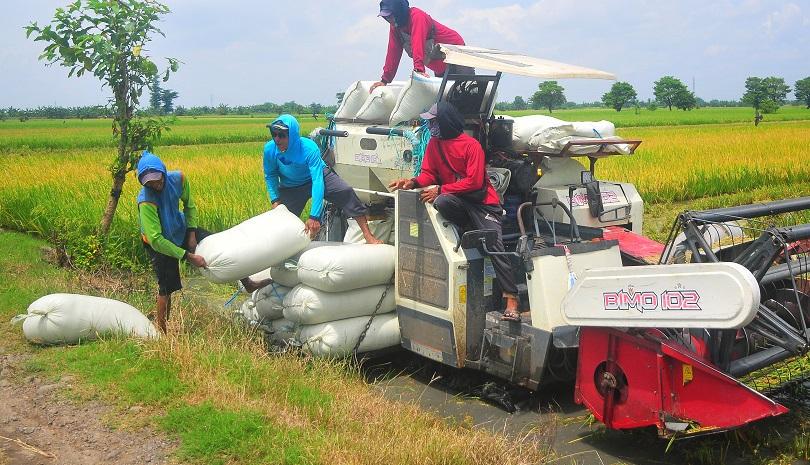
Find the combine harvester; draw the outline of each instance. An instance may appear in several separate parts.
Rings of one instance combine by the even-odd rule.
[[[415,191],[388,192],[385,186],[394,179],[412,175],[419,160],[411,126],[391,128],[391,120],[367,121],[336,118],[330,130],[320,131],[334,149],[335,170],[374,206],[393,211],[397,257],[396,301],[403,348],[449,366],[481,371],[535,391],[550,381],[575,379],[575,399],[609,428],[622,429],[656,426],[662,436],[723,431],[788,411],[764,393],[797,375],[795,359],[808,351],[808,262],[805,252],[810,226],[802,215],[810,209],[810,198],[703,211],[685,211],[675,220],[667,245],[642,237],[643,201],[632,184],[597,180],[595,165],[603,157],[632,155],[641,141],[569,137],[558,151],[515,147],[512,135],[513,120],[493,117],[496,91],[503,72],[545,79],[572,78],[616,79],[609,73],[488,49],[442,45],[448,63],[495,71],[496,75],[447,74],[438,86],[437,100],[453,102],[465,117],[468,133],[480,141],[492,166],[490,177],[506,200],[505,244],[519,279],[524,315],[522,323],[500,321],[498,290],[490,260],[493,235],[486,230],[460,233],[432,208],[426,208]],[[525,179],[527,165],[535,176],[527,187],[515,180]]]

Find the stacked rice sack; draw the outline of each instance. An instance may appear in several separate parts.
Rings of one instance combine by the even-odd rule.
[[[302,282],[285,296],[283,314],[286,319],[301,325],[296,336],[304,349],[316,356],[337,356],[350,354],[379,303],[379,309],[358,349],[359,353],[377,350],[398,345],[400,341],[399,325],[395,312],[394,288],[391,284],[395,268],[395,256],[394,247],[389,245],[348,244],[316,248],[303,253],[297,263],[298,278]]]
[[[359,354],[399,345],[400,341],[399,325],[395,312],[395,301],[392,280],[395,257],[393,245],[350,244],[313,242],[301,255],[269,268],[275,283],[258,291],[243,305],[241,313],[270,334],[272,343],[291,342],[313,355],[335,357],[350,355],[370,319],[371,324],[358,348]],[[380,305],[373,319],[370,317]]]
[[[573,140],[580,141],[584,140],[593,141],[597,144],[606,141],[622,142],[622,138],[616,137],[614,124],[604,120],[596,122],[569,122],[545,115],[531,115],[516,118],[506,117],[513,120],[513,147],[517,150],[537,150],[550,153],[559,153],[567,143]],[[626,154],[630,154],[630,147],[626,144],[617,143],[606,147],[606,151]],[[599,145],[575,146],[571,152],[578,154],[586,154],[595,152],[599,149]]]

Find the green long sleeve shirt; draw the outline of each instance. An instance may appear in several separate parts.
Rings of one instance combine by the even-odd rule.
[[[179,259],[182,259],[187,251],[176,245],[166,238],[163,234],[156,204],[148,202],[143,202],[139,204],[139,217],[142,230],[142,239],[153,248],[156,252]],[[198,226],[197,209],[190,192],[190,185],[188,179],[183,176],[183,190],[180,198],[183,205],[183,210],[186,221],[186,226],[189,230]]]

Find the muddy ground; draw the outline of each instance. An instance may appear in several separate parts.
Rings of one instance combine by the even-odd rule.
[[[11,354],[0,344],[0,465],[79,465],[102,464],[135,465],[156,465],[168,463],[168,456],[175,446],[162,435],[145,428],[115,428],[111,426],[122,413],[97,401],[77,402],[70,400],[74,380],[66,375],[56,383],[34,376],[27,376],[23,369],[27,356]],[[124,413],[136,415],[140,411],[137,406]]]

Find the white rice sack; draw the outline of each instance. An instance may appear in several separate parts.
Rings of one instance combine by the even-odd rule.
[[[532,148],[531,140],[539,136],[546,137],[550,137],[556,134],[561,137],[572,134],[574,127],[569,123],[549,116],[541,115],[529,115],[531,116],[515,117],[513,125],[513,147],[517,150],[526,150]]]
[[[340,105],[335,114],[335,119],[354,119],[358,111],[364,104],[369,94],[371,87],[376,81],[356,81],[349,86],[346,90]]]
[[[377,313],[381,314],[394,311],[396,307],[393,286],[382,285],[336,293],[326,292],[311,288],[305,285],[299,285],[288,293],[284,301],[284,307],[283,314],[285,319],[304,325],[310,325],[360,316],[367,316],[373,313],[377,305],[382,299],[381,306]]]
[[[571,123],[574,129],[573,136],[599,138],[608,138],[616,135],[614,124],[605,120],[595,122],[575,122]]]
[[[370,317],[364,316],[313,325],[301,326],[297,337],[304,350],[316,356],[327,357],[333,357],[349,355],[357,342]],[[400,345],[400,330],[397,315],[393,313],[375,316],[375,317],[358,349],[360,353],[378,350]]]
[[[255,282],[259,282],[269,278],[271,278],[271,266],[266,269],[261,271],[250,276],[250,279],[254,281]]]
[[[297,266],[300,256],[306,251],[321,247],[328,246],[343,245],[338,242],[318,241],[314,241],[307,245],[302,251],[280,263],[275,265],[270,268],[270,274],[274,282],[291,289],[301,283],[298,275]]]
[[[410,82],[405,85],[398,97],[390,118],[390,125],[392,126],[418,118],[419,114],[424,112],[430,108],[438,99],[438,94],[442,80],[441,78],[428,78],[414,73],[411,78]]]
[[[392,83],[385,86],[378,87],[369,95],[364,104],[358,111],[355,117],[356,120],[371,122],[388,122],[398,98],[403,89],[403,85],[397,85]]]
[[[223,283],[235,281],[265,270],[269,265],[280,263],[304,249],[311,242],[304,230],[304,224],[297,216],[290,213],[283,204],[272,210],[250,219],[230,229],[210,236],[199,243],[196,253],[203,256],[207,263],[207,268],[201,269],[203,276],[216,283]]]
[[[370,230],[374,236],[385,243],[391,242],[394,222],[392,216],[382,220],[369,220],[368,225]],[[359,226],[355,220],[351,218],[347,220],[348,224],[347,230],[344,236],[343,242],[347,243],[364,244],[366,243],[365,239]]]
[[[604,151],[610,153],[626,154],[631,154],[631,146],[627,144],[622,144],[623,139],[616,137],[608,137],[603,139],[572,136],[564,136],[566,137],[557,138],[536,144],[536,149],[541,152],[556,153],[560,153],[567,143],[573,140],[580,141],[593,141],[595,145],[579,145],[571,147],[569,151],[574,154],[583,155],[595,153],[600,149],[602,143],[606,141],[615,141],[616,143],[605,146]]]
[[[104,298],[72,294],[51,294],[34,301],[28,308],[27,314],[19,316],[15,320],[23,320],[23,331],[26,339],[35,344],[75,344],[81,341],[93,340],[102,335],[117,333],[140,338],[158,338],[159,334],[150,321],[137,309],[123,302]]]
[[[285,297],[289,292],[292,289],[275,283],[257,290],[253,292],[251,300],[254,304],[255,309],[260,321],[266,322],[282,318],[284,309],[283,304]]]
[[[384,244],[348,244],[343,246],[323,247],[311,250],[302,254],[298,262],[298,277],[301,283],[313,288],[328,292],[340,292],[389,283],[395,270],[395,250],[393,246]]]

